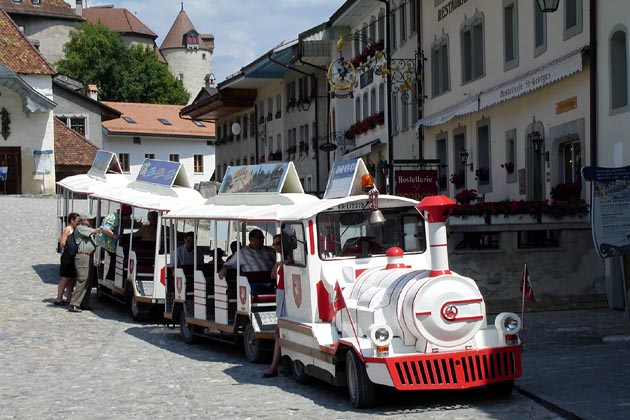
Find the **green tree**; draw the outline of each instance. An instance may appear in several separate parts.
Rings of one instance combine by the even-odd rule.
[[[151,48],[137,45],[128,48],[121,35],[100,24],[80,23],[70,35],[70,39],[64,46],[65,58],[56,63],[58,71],[80,80],[86,85],[92,83],[99,87],[99,96],[101,100],[152,103],[175,104],[186,104],[189,97],[181,82],[171,74],[165,64],[161,63]]]

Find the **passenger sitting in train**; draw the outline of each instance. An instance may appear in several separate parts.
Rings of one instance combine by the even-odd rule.
[[[186,265],[194,265],[194,232],[190,231],[185,233],[183,238],[184,244],[180,245],[177,249],[177,263],[179,266]],[[203,263],[203,257],[202,253],[198,252],[197,257],[197,264],[199,265]]]
[[[240,261],[242,273],[266,271],[270,273],[276,261],[274,249],[264,245],[264,237],[263,232],[259,229],[253,229],[249,234],[249,242],[248,246],[242,248],[237,252],[237,256],[226,261],[218,274],[219,278],[223,279],[229,269],[236,269],[236,262]],[[270,278],[270,283],[262,283],[252,284],[252,293],[258,294],[263,293],[273,293],[274,289],[274,285]]]
[[[156,237],[158,216],[158,211],[148,211],[147,217],[149,224],[143,225],[133,234],[133,238],[138,240],[154,242],[156,241]]]

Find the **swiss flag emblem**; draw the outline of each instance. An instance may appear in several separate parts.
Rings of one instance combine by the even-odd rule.
[[[176,286],[178,294],[181,294],[182,290],[183,282],[182,277],[176,277]]]
[[[295,303],[298,308],[301,306],[302,300],[302,295],[301,278],[298,274],[293,274],[292,277],[292,290]]]

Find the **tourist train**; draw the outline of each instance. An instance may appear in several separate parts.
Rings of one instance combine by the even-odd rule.
[[[456,203],[444,196],[429,196],[420,201],[378,193],[362,159],[334,163],[323,199],[304,193],[293,163],[273,163],[229,168],[217,194],[203,202],[185,203],[161,211],[161,246],[155,246],[156,263],[154,275],[164,281],[164,317],[178,323],[184,340],[190,343],[203,336],[237,343],[242,336],[246,357],[255,362],[266,360],[273,347],[274,329],[278,326],[284,366],[290,369],[299,383],[313,377],[347,389],[351,403],[356,407],[369,407],[377,401],[376,385],[389,386],[401,391],[462,389],[486,386],[489,392],[499,395],[510,395],[515,378],[521,376],[521,319],[514,313],[499,313],[491,323],[486,313],[485,301],[474,280],[452,271],[449,265],[446,228],[449,213]],[[268,245],[274,235],[280,235],[284,255],[276,256],[283,261],[284,309],[276,313],[276,290],[258,286],[270,282],[271,273],[242,271],[239,248],[247,246],[249,231],[261,230]],[[194,258],[183,265],[173,251],[190,231],[194,237]],[[225,251],[234,242],[237,247],[235,269],[220,277]],[[99,199],[113,201],[114,189],[94,194]],[[132,256],[128,256],[127,270],[131,270]],[[135,207],[153,208],[136,202]]]

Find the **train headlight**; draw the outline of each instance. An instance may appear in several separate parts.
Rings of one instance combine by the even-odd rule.
[[[505,335],[514,335],[520,332],[522,325],[521,320],[519,316],[513,313],[501,313],[496,317],[495,322],[495,327],[501,331]]]
[[[393,333],[392,329],[388,326],[384,324],[374,324],[369,327],[369,335],[372,342],[374,344],[376,356],[379,357],[386,357],[389,353],[389,346],[392,340]]]

